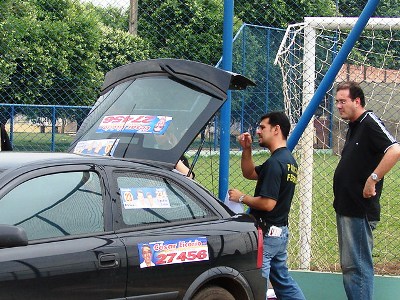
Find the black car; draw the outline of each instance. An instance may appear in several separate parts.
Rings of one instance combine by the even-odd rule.
[[[0,152],[0,276],[0,299],[261,299],[265,299],[265,283],[261,275],[262,239],[252,217],[245,214],[235,214],[195,181],[174,170],[174,166],[187,148],[224,102],[228,89],[241,89],[253,83],[243,76],[191,61],[168,59],[158,59],[129,64],[107,73],[100,97],[80,127],[69,153]]]

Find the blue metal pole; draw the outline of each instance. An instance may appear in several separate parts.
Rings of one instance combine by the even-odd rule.
[[[56,109],[54,106],[52,109],[52,126],[51,143],[51,151],[54,152],[55,150],[55,142],[56,124]]]
[[[214,146],[213,150],[215,151],[217,149],[218,143],[217,139],[218,137],[218,133],[217,129],[219,125],[218,118],[217,114],[214,119],[214,128],[213,139],[214,141],[213,146]]]
[[[245,75],[246,74],[245,69],[246,48],[246,27],[243,27],[243,29],[242,36],[243,34],[242,41],[242,63],[241,74]],[[241,129],[240,127],[241,132],[244,132],[245,130],[244,124],[245,122],[245,99],[243,91],[241,94]]]
[[[14,121],[15,113],[15,109],[14,105],[11,105],[10,118],[10,129],[9,136],[11,145],[13,145],[14,135]]]
[[[221,128],[220,135],[220,155],[219,178],[219,199],[223,200],[227,192],[229,184],[229,163],[230,141],[230,130],[231,108],[231,91],[228,91],[228,95],[227,100],[221,108],[221,117],[220,124]],[[232,71],[233,33],[234,0],[224,0],[224,11],[223,34],[223,51],[222,68],[228,71]]]
[[[351,50],[374,12],[380,0],[369,0],[363,10],[361,14],[339,52],[333,61],[331,66],[322,80],[310,102],[306,109],[300,118],[298,123],[288,139],[287,147],[291,150],[293,150],[319,105],[319,104],[328,90],[346,59]]]
[[[266,75],[265,73],[266,78],[265,83],[266,81],[265,98],[265,113],[266,113],[270,110],[269,107],[269,102],[270,104],[269,98],[270,100],[269,93],[269,85],[270,79],[269,81],[270,67],[270,34],[270,28],[267,29],[266,44]]]

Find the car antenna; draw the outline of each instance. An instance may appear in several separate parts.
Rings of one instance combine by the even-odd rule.
[[[190,177],[193,171],[193,169],[195,165],[196,164],[205,141],[205,133],[206,127],[202,130],[201,135],[201,142],[198,148],[191,165],[188,172],[187,177]]]

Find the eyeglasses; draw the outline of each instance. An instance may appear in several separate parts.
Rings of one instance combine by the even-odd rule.
[[[347,103],[347,100],[336,100],[335,103],[336,105],[340,104],[343,105]]]
[[[267,127],[264,125],[258,125],[257,128],[257,130],[261,131]],[[271,128],[278,127],[280,127],[280,125],[271,125]]]

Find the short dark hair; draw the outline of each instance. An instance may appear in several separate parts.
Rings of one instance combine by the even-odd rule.
[[[270,112],[262,116],[261,115],[260,121],[261,121],[267,118],[269,119],[269,124],[273,126],[279,125],[281,129],[284,139],[287,139],[288,136],[290,131],[291,125],[289,119],[286,114],[282,111],[273,111],[275,112]]]
[[[362,89],[359,84],[353,81],[346,81],[338,84],[336,88],[336,93],[341,90],[349,90],[349,95],[353,102],[356,98],[360,98],[360,103],[363,108],[365,105],[365,98],[364,93]]]
[[[150,245],[146,244],[143,244],[141,250],[142,254],[144,250],[144,248],[148,248],[151,252],[153,250],[151,249]]]

